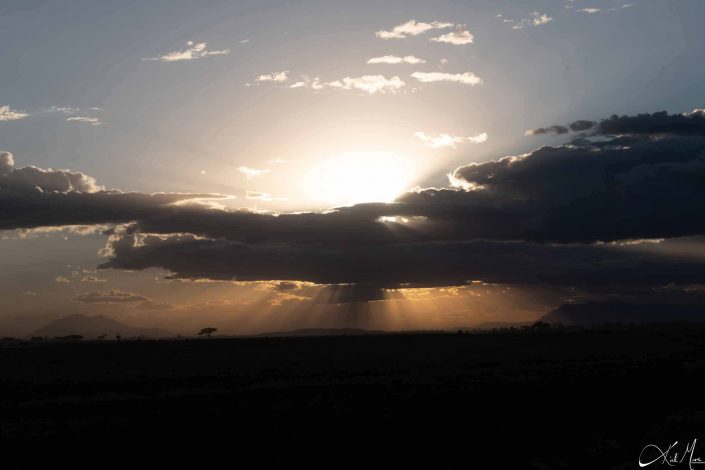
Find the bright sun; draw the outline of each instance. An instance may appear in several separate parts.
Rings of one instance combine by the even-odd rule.
[[[382,152],[346,152],[321,161],[311,168],[304,179],[304,187],[310,198],[324,203],[336,205],[348,205],[364,202],[390,202],[402,192],[408,188],[413,176],[413,162],[409,159],[405,159],[394,153]]]

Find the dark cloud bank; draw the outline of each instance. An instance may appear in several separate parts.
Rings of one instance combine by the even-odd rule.
[[[539,283],[610,292],[630,286],[651,290],[664,285],[691,285],[705,282],[701,237],[705,230],[705,113],[698,109],[692,113],[671,115],[663,112],[633,116],[614,116],[598,122],[576,121],[567,125],[534,130],[533,134],[576,132],[572,141],[562,146],[541,148],[530,153],[459,167],[450,176],[455,189],[428,189],[406,193],[393,204],[361,204],[322,213],[268,215],[215,209],[188,201],[216,196],[204,194],[149,194],[106,191],[87,175],[60,170],[41,170],[33,167],[15,168],[9,153],[0,154],[0,230],[62,225],[116,224],[110,231],[104,268],[139,270],[154,267],[167,269],[174,278],[258,280],[299,280],[327,284],[353,283],[372,289],[403,286],[461,285],[469,280],[503,283]],[[625,240],[667,239],[659,243],[625,244]]]

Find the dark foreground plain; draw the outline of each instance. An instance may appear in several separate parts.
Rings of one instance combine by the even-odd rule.
[[[72,462],[72,467],[129,466],[222,466],[246,468],[341,467],[376,468],[384,462],[399,467],[412,463],[423,468],[638,468],[639,452],[649,443],[665,448],[676,440],[681,444],[703,436],[705,428],[705,326],[684,324],[576,331],[527,331],[511,333],[374,335],[364,336],[53,343],[12,343],[0,348],[0,443],[5,467],[37,468],[41,462]],[[699,440],[694,455],[705,457],[705,439]],[[88,458],[83,450],[101,455],[98,461]],[[667,468],[658,462],[646,468]],[[688,468],[686,461],[675,468]]]

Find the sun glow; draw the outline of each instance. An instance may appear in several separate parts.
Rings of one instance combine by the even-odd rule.
[[[340,205],[348,205],[365,202],[390,202],[410,186],[414,172],[414,162],[410,159],[406,159],[394,153],[382,152],[346,152],[324,160],[314,165],[309,171],[304,179],[304,189],[311,199],[329,204]]]

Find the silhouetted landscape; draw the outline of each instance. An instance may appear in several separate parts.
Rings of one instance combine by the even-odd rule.
[[[502,469],[510,447],[512,466],[520,468],[634,468],[640,451],[647,443],[699,437],[705,409],[698,384],[705,371],[705,324],[669,324],[573,330],[535,327],[468,333],[390,334],[218,339],[56,342],[3,342],[0,348],[1,389],[0,428],[4,445],[49,443],[105,446],[110,441],[145,443],[156,436],[169,442],[187,442],[190,449],[219,445],[236,435],[238,451],[251,457],[263,440],[281,451],[256,457],[261,463],[302,462],[326,464],[318,449],[346,454],[346,462],[364,462],[376,451],[382,461],[429,461],[459,469],[457,454],[469,445],[482,451],[469,460]],[[168,454],[161,462],[178,461],[177,454]]]

